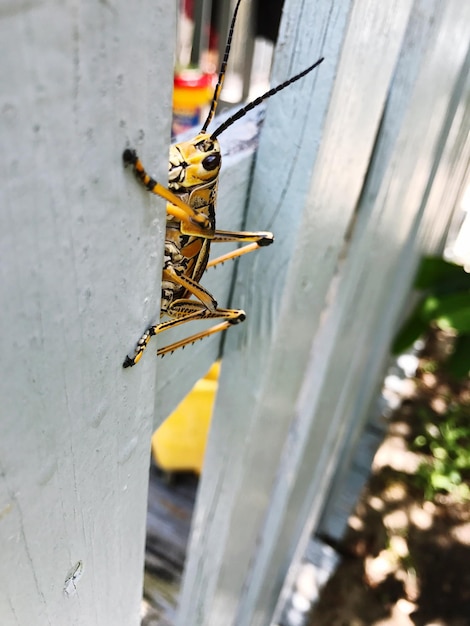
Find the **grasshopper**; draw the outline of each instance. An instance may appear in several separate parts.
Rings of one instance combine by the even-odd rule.
[[[241,0],[237,1],[231,22],[224,55],[209,112],[200,132],[192,140],[175,144],[170,147],[168,188],[162,185],[149,176],[135,151],[127,148],[122,155],[125,166],[131,165],[137,177],[148,191],[166,199],[166,226],[160,316],[170,318],[149,327],[139,339],[133,357],[126,356],[123,367],[132,367],[139,361],[152,336],[194,320],[215,319],[222,320],[214,326],[158,350],[157,355],[161,356],[208,336],[222,331],[246,319],[244,310],[219,308],[215,298],[199,283],[206,269],[274,242],[274,235],[269,232],[230,232],[216,229],[215,213],[218,178],[221,167],[221,152],[217,137],[237,120],[264,101],[309,73],[322,62],[323,57],[306,69],[252,101],[226,120],[213,133],[208,133],[207,129],[214,116],[223,84],[236,18]],[[230,242],[245,244],[229,253],[209,261],[211,243]]]

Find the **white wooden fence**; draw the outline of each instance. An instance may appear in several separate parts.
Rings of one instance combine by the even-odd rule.
[[[225,160],[218,203],[219,228],[272,229],[277,237],[274,246],[209,273],[204,281],[220,301],[247,310],[247,321],[226,334],[220,388],[194,520],[179,614],[178,626],[269,625],[291,564],[296,562],[322,511],[324,524],[341,488],[382,375],[391,337],[403,312],[416,263],[422,253],[440,249],[453,208],[466,179],[469,157],[469,3],[458,0],[286,0],[272,81],[278,83],[324,54],[321,68],[269,102],[253,169],[253,119],[237,124],[221,141],[233,155]],[[8,1],[1,6],[1,229],[2,357],[0,443],[0,621],[1,625],[137,626],[141,599],[150,434],[218,355],[222,337],[202,342],[157,362],[154,344],[135,369],[123,371],[121,363],[145,327],[158,317],[165,204],[145,193],[122,167],[121,154],[127,143],[136,147],[156,177],[165,181],[171,110],[172,58],[176,3],[163,0],[31,2]]]

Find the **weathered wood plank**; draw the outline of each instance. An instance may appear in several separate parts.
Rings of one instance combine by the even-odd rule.
[[[429,111],[421,109],[429,121],[437,114],[440,129],[429,135],[421,130],[416,142],[423,152],[423,156],[433,159],[427,168],[428,176],[422,195],[420,209],[415,205],[416,224],[410,231],[407,244],[403,247],[395,274],[403,278],[394,290],[392,302],[387,293],[376,286],[376,290],[383,292],[382,302],[375,315],[385,320],[388,334],[397,327],[385,318],[390,314],[400,321],[404,308],[401,304],[407,295],[407,284],[404,277],[410,280],[421,254],[438,254],[442,252],[450,221],[466,179],[470,154],[470,138],[468,132],[470,116],[470,108],[467,104],[470,92],[469,52],[466,48],[465,35],[457,28],[455,34],[457,47],[451,54],[446,48],[436,50],[436,57],[431,57],[430,65],[426,68],[429,73],[422,78],[417,97],[422,97],[422,92],[430,83],[436,93],[425,99],[431,102]],[[354,457],[356,462],[364,468],[364,454],[360,450],[364,443],[364,434],[358,437],[361,430],[361,420],[352,422],[351,433],[347,440],[348,451],[342,454],[343,461],[337,468],[333,485],[320,524],[320,534],[339,540],[346,526],[347,518],[361,486],[361,479],[351,477],[351,467],[346,458]],[[413,53],[413,46],[416,40],[415,32],[410,30],[403,57],[403,65],[408,62],[410,54],[427,55],[426,44],[432,49],[436,48],[435,38],[442,37],[442,32],[448,32],[449,26],[445,21],[444,16],[440,16],[441,21],[435,31],[420,33],[429,37],[429,43],[422,42],[423,48]],[[454,69],[443,84],[438,78],[441,62]],[[400,223],[404,220],[399,211],[389,218]],[[431,103],[443,100],[439,122],[439,110]],[[419,117],[420,103],[415,103],[415,114]],[[434,141],[434,149],[424,142]],[[389,266],[391,261],[384,259],[384,265]],[[423,18],[415,14],[415,22]],[[455,20],[451,13],[447,20]],[[389,210],[394,211],[393,204]]]
[[[309,357],[311,343],[364,178],[411,3],[398,2],[384,6],[369,2],[356,2],[350,16],[351,3],[287,3],[278,48],[276,83],[324,53],[328,60],[312,78],[270,101],[255,170],[247,228],[272,228],[277,236],[277,244],[251,260],[242,258],[234,298],[249,310],[248,321],[227,336],[219,395],[195,519],[190,560],[185,579],[180,625],[196,614],[198,624],[216,624],[222,618],[226,624],[268,624],[289,561],[285,559],[281,567],[278,560],[287,554],[286,542],[276,552],[276,545],[283,522],[295,519],[302,510],[285,507],[296,474],[286,464],[278,474],[281,457]],[[286,456],[301,448],[294,426]],[[277,474],[280,488],[274,500],[268,501]],[[268,567],[272,558],[276,567]]]
[[[422,236],[440,208],[439,202],[430,202],[432,186],[442,159],[443,150],[462,92],[462,75],[468,71],[468,35],[464,25],[470,17],[468,5],[415,2],[406,34],[358,211],[358,219],[341,273],[336,296],[315,345],[297,412],[316,416],[312,429],[299,433],[305,446],[299,467],[298,479],[286,506],[294,510],[307,502],[314,502],[310,512],[310,528],[317,523],[321,502],[322,477],[317,473],[312,477],[316,464],[327,474],[342,472],[344,478],[349,470],[350,461],[370,406],[377,394],[377,382],[381,379],[389,345],[405,302],[419,257],[423,250],[429,250],[429,243]],[[283,531],[286,540],[292,541],[292,527],[286,524]],[[293,523],[301,525],[301,517]]]
[[[464,33],[465,9],[443,9],[439,3],[429,4],[415,3],[371,166],[359,209],[359,216],[338,287],[338,296],[324,329],[322,349],[327,356],[322,367],[312,375],[310,389],[305,391],[304,402],[305,409],[320,417],[319,427],[327,419],[332,423],[323,442],[324,448],[331,454],[321,453],[320,458],[325,469],[345,478],[362,428],[362,422],[377,392],[374,381],[383,371],[387,350],[407,295],[423,243],[416,238],[421,224],[426,224],[440,207],[428,204],[426,191],[435,174],[435,166],[440,158],[441,131],[446,128],[458,76],[466,55],[467,37]],[[318,430],[312,430],[306,440],[306,451],[299,476],[299,484],[311,480],[311,469],[307,461],[318,449]],[[314,497],[318,485],[313,482],[307,499],[304,490],[295,488],[288,505]],[[450,39],[456,43],[456,58],[443,42]],[[312,511],[312,524],[318,517],[318,507]],[[443,71],[445,65],[453,66],[453,70]],[[342,383],[338,399],[338,379]],[[343,462],[334,467],[340,457]],[[337,447],[334,455],[333,441]]]
[[[149,197],[122,166],[122,151],[128,141],[158,162],[154,173],[165,178],[171,104],[173,33],[176,13],[165,1],[118,2],[3,3],[1,25],[2,140],[0,240],[2,263],[2,355],[5,360],[1,379],[0,496],[0,623],[7,625],[138,625],[140,609],[150,435],[154,401],[155,361],[149,361],[134,372],[124,371],[121,365],[127,349],[131,350],[150,311],[158,307],[159,292],[154,289],[161,272],[161,236],[164,226],[164,204]],[[84,567],[80,578],[66,579],[80,561]]]

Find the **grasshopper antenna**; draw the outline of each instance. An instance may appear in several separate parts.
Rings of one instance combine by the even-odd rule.
[[[274,87],[245,106],[230,117],[217,128],[211,135],[211,139],[214,139],[223,132],[236,121],[245,115],[261,103],[277,93],[303,77],[321,64],[325,59],[322,57],[309,67],[276,87]]]
[[[233,34],[238,11],[241,0],[238,0],[232,18],[229,31],[226,45],[223,59],[211,104],[211,107],[206,120],[200,132],[205,133],[214,116],[223,84],[225,76],[228,59],[230,51],[232,38]]]

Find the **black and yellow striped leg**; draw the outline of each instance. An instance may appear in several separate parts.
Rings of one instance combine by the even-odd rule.
[[[162,357],[166,354],[174,352],[176,349],[183,348],[187,345],[192,344],[198,341],[206,338],[212,335],[226,330],[243,319],[236,319],[235,320],[222,322],[205,330],[165,347],[157,350],[157,355]]]
[[[213,297],[206,289],[189,277],[178,273],[170,266],[162,271],[162,280],[170,281],[180,285],[200,300],[198,301],[183,299],[177,300],[171,303],[167,311],[168,315],[174,319],[149,327],[142,336],[137,343],[135,354],[132,358],[127,355],[123,365],[125,368],[133,366],[140,360],[141,356],[152,336],[170,328],[177,326],[193,319],[206,319],[214,317],[219,318],[223,317],[233,319],[237,318],[236,321],[241,321],[241,314],[245,315],[243,311],[235,311],[222,309],[218,309],[216,300]]]
[[[136,176],[142,183],[148,191],[165,199],[168,203],[166,211],[185,226],[183,229],[185,234],[203,237],[204,238],[212,238],[213,232],[209,221],[206,216],[196,213],[190,206],[185,203],[175,194],[149,176],[135,150],[131,149],[126,149],[123,153],[123,159],[125,166],[132,165]]]
[[[140,359],[151,338],[156,334],[159,325],[148,328],[138,341],[135,350],[133,357],[126,355],[125,360],[123,363],[123,368],[133,367]]]
[[[181,299],[173,303],[168,311],[171,316],[176,317],[182,314],[185,316],[161,323],[157,332],[162,332],[181,324],[195,320],[216,319],[223,319],[223,322],[178,341],[157,350],[157,355],[163,357],[165,354],[174,352],[177,349],[181,348],[219,332],[221,332],[238,323],[244,321],[246,316],[244,310],[230,309],[220,309],[218,308],[214,311],[208,311],[201,303],[190,300]]]
[[[217,243],[234,242],[245,243],[247,244],[228,253],[215,258],[207,263],[207,268],[213,267],[217,265],[236,258],[253,251],[261,247],[266,247],[274,242],[274,237],[272,233],[268,232],[258,232],[226,231],[216,230],[212,242]]]
[[[217,308],[217,302],[209,292],[201,285],[186,275],[178,273],[170,266],[162,271],[162,281],[169,281],[180,285],[196,297],[208,310],[213,311]]]
[[[133,357],[126,356],[123,366],[124,368],[131,367],[139,361],[152,336],[194,320],[217,319],[224,319],[225,321],[215,326],[195,334],[158,350],[157,355],[161,356],[192,343],[198,340],[224,330],[232,325],[242,321],[246,318],[243,310],[229,309],[216,309],[212,311],[206,308],[202,302],[186,299],[181,299],[173,302],[166,313],[173,318],[167,321],[148,328],[137,343],[135,353]]]
[[[157,324],[158,327],[154,334],[157,334],[166,330],[174,328],[189,321],[211,319],[224,319],[233,324],[243,321],[245,318],[245,311],[236,309],[226,309],[218,308],[213,311],[208,310],[202,303],[188,299],[180,299],[173,302],[168,309],[167,314],[173,319]]]

